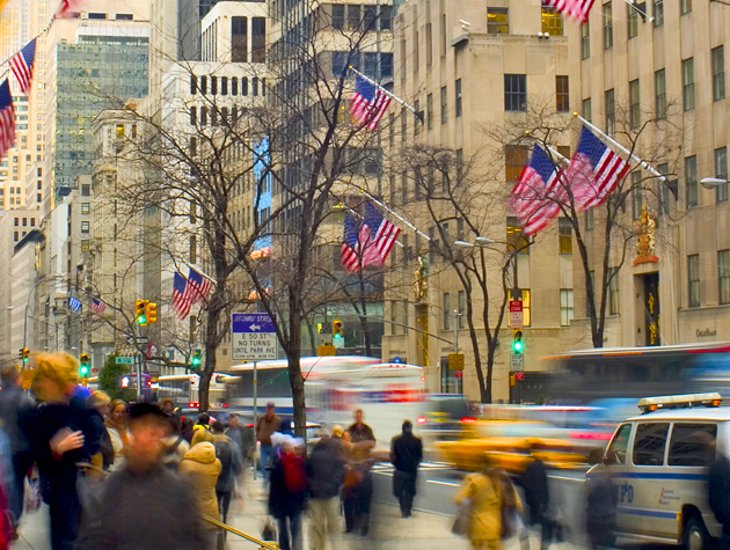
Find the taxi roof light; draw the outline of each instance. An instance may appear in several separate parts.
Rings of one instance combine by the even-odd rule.
[[[647,413],[654,412],[660,409],[673,408],[690,408],[696,406],[715,407],[719,407],[722,401],[722,396],[716,392],[709,393],[676,395],[643,398],[639,401],[638,406],[642,413]]]

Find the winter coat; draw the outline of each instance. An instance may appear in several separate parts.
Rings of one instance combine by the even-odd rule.
[[[0,418],[2,421],[5,432],[11,443],[13,456],[19,453],[28,453],[30,446],[28,439],[28,424],[33,414],[34,406],[32,398],[25,393],[21,388],[16,385],[10,384],[0,392]]]
[[[723,532],[730,533],[730,459],[719,453],[716,459],[711,465],[708,474],[708,498],[710,506],[717,520],[723,527]]]
[[[481,473],[468,475],[464,480],[460,489],[455,498],[458,505],[468,498],[471,502],[471,515],[467,534],[472,544],[481,541],[492,541],[490,548],[497,549],[501,548],[500,540],[502,532],[502,490],[493,478]]]
[[[215,448],[217,457],[221,463],[221,471],[216,484],[216,491],[222,493],[230,493],[234,489],[236,477],[240,475],[243,469],[240,450],[236,444],[226,434],[213,434]]]
[[[216,483],[221,470],[221,463],[216,457],[215,447],[211,442],[203,441],[191,447],[180,464],[179,471],[181,475],[190,479],[197,495],[201,513],[215,519],[219,519],[219,512],[216,491]]]
[[[95,431],[97,431],[100,435],[100,443],[99,452],[101,453],[103,468],[108,470],[114,462],[114,451],[111,439],[105,425],[104,419],[97,409],[89,409],[90,421]]]
[[[598,466],[591,473],[586,482],[586,515],[587,531],[589,535],[600,530],[611,534],[616,527],[617,507],[617,492],[606,466]]]
[[[205,547],[205,536],[196,497],[190,484],[182,480],[174,473],[160,465],[153,470],[139,474],[125,467],[111,475],[103,484],[101,501],[114,504],[97,507],[84,524],[75,545],[77,550],[157,550],[168,548],[183,550],[198,550]]]
[[[548,508],[549,500],[549,494],[547,474],[544,463],[535,457],[529,464],[521,476],[520,483],[524,490],[525,496],[525,500],[530,511],[530,521],[533,523],[540,521]]]
[[[393,438],[391,444],[391,461],[397,470],[408,474],[415,477],[417,473],[418,467],[423,458],[423,449],[421,439],[415,436],[411,433],[404,433]]]
[[[306,472],[304,458],[286,452],[282,457],[276,460],[270,476],[269,513],[276,518],[290,517],[300,514],[305,506],[307,493]]]
[[[306,465],[310,494],[312,498],[319,499],[331,498],[337,496],[344,481],[346,460],[345,451],[340,440],[331,438],[323,438],[314,445]]]

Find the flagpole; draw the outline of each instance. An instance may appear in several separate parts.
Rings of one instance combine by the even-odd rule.
[[[348,69],[359,76],[364,80],[376,87],[386,95],[404,107],[408,109],[414,113],[420,120],[421,118],[420,114],[415,108],[415,107],[405,101],[398,96],[383,87],[372,79],[367,76],[353,67],[349,65]]]
[[[654,17],[649,15],[638,7],[634,0],[624,0],[624,1],[627,5],[631,7],[637,12],[643,16],[644,18],[650,22],[654,22]]]
[[[652,175],[658,178],[661,183],[666,183],[666,176],[662,174],[655,169],[648,163],[633,153],[614,139],[605,133],[600,129],[588,121],[575,111],[572,115],[577,118],[585,125],[605,139],[622,152],[628,156],[631,161],[636,162],[639,166],[647,171]]]
[[[387,206],[382,202],[376,198],[371,194],[363,189],[360,191],[380,207],[403,223],[417,234],[425,239],[429,242],[431,241],[431,238],[425,233],[421,231],[412,223],[406,218],[402,216]]]

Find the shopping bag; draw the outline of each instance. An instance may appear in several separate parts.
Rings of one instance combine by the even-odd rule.
[[[277,533],[274,521],[272,517],[268,516],[263,527],[261,536],[263,541],[277,541]]]
[[[460,505],[459,503],[452,527],[452,533],[461,536],[466,536],[470,525],[472,512],[472,501],[466,498]]]

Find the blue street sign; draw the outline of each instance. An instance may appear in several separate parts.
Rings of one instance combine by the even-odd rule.
[[[232,313],[232,359],[237,360],[252,361],[256,360],[277,359],[277,336],[274,322],[268,313]]]

